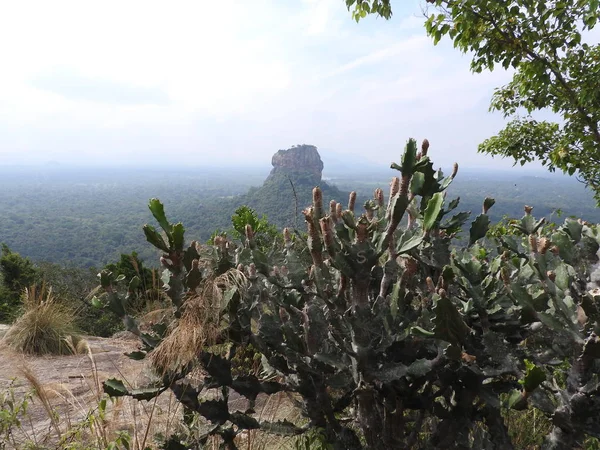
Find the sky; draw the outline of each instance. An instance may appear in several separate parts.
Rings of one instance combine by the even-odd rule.
[[[21,1],[0,3],[0,165],[51,162],[85,165],[158,164],[183,166],[222,165],[269,165],[273,152],[297,144],[313,144],[320,150],[385,165],[398,160],[408,137],[431,140],[430,154],[437,165],[450,167],[455,160],[463,167],[511,167],[513,162],[476,153],[477,144],[504,127],[502,114],[487,112],[493,89],[510,81],[510,73],[498,70],[491,73],[471,74],[468,55],[463,55],[446,39],[435,47],[423,28],[422,0],[399,0],[393,3],[394,17],[388,21],[372,16],[355,23],[342,0],[280,0],[100,1]]]

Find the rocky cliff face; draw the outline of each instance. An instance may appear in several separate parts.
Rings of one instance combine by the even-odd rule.
[[[272,162],[273,168],[267,180],[276,178],[280,175],[287,175],[294,179],[300,179],[309,184],[317,185],[321,183],[322,172],[324,166],[316,147],[311,145],[298,145],[286,150],[280,150],[275,153],[272,158]]]

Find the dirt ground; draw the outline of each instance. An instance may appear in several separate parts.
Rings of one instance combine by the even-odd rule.
[[[138,349],[138,341],[134,336],[108,338],[86,337],[89,351],[78,355],[37,357],[19,354],[6,347],[1,340],[7,326],[0,328],[0,397],[11,388],[17,398],[22,398],[29,392],[41,391],[42,395],[34,394],[28,409],[28,416],[15,438],[18,444],[5,444],[6,448],[23,448],[26,442],[35,443],[34,449],[63,449],[65,439],[71,442],[84,438],[93,440],[103,433],[105,441],[114,438],[120,430],[127,431],[133,439],[133,448],[154,448],[153,437],[167,437],[177,430],[181,420],[181,407],[169,391],[154,400],[150,401],[136,401],[129,398],[122,398],[116,403],[108,402],[107,413],[102,420],[102,429],[87,427],[82,435],[75,435],[72,431],[82,424],[89,424],[90,415],[96,413],[98,402],[102,395],[102,382],[113,377],[124,381],[125,385],[131,388],[146,386],[155,378],[145,361],[134,361],[123,354]],[[257,420],[298,419],[298,413],[290,405],[285,397],[257,398]],[[280,449],[293,448],[292,440],[262,435],[253,431],[252,435],[240,436],[244,448]],[[230,402],[230,407],[243,411],[247,407],[246,400],[236,395]],[[53,420],[49,410],[56,412]]]
[[[18,442],[34,441],[40,448],[54,448],[60,436],[64,437],[68,430],[86,418],[93,411],[102,395],[102,382],[112,377],[124,380],[125,384],[134,387],[138,387],[149,381],[152,375],[143,361],[134,361],[123,354],[137,349],[138,341],[134,339],[86,337],[88,350],[76,355],[66,356],[28,356],[17,353],[10,349],[0,340],[0,392],[6,393],[10,387],[18,400],[30,391],[35,393],[29,406],[27,420],[22,421],[22,428],[16,436]],[[124,407],[120,418],[113,413],[113,430],[122,429],[132,429],[127,412]],[[48,412],[53,410],[58,413],[53,419]],[[0,328],[0,336],[5,333],[6,326]],[[148,406],[137,401],[140,407]],[[114,412],[116,405],[110,405]]]

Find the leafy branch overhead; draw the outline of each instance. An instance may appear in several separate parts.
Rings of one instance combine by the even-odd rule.
[[[480,152],[514,159],[519,165],[538,160],[551,171],[558,169],[570,174],[577,174],[595,194],[596,199],[600,204],[600,91],[597,86],[600,75],[600,44],[590,39],[590,32],[596,25],[600,16],[600,4],[598,0],[581,0],[549,2],[542,0],[518,0],[509,2],[492,0],[426,0],[431,6],[425,9],[425,29],[436,45],[443,37],[450,37],[456,48],[471,55],[471,70],[480,72],[498,67],[516,69],[511,82],[495,90],[489,109],[502,112],[510,121],[505,128],[479,145]],[[356,21],[373,14],[389,19],[392,14],[390,0],[345,0]],[[560,119],[555,122],[536,119],[535,113],[551,111]]]

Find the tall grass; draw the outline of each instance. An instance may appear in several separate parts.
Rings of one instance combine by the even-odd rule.
[[[11,327],[3,338],[4,342],[13,349],[27,354],[42,355],[61,355],[74,353],[80,339],[75,326],[75,315],[70,309],[58,302],[51,289],[42,284],[40,287],[34,286],[25,289],[22,298],[24,312]]]

